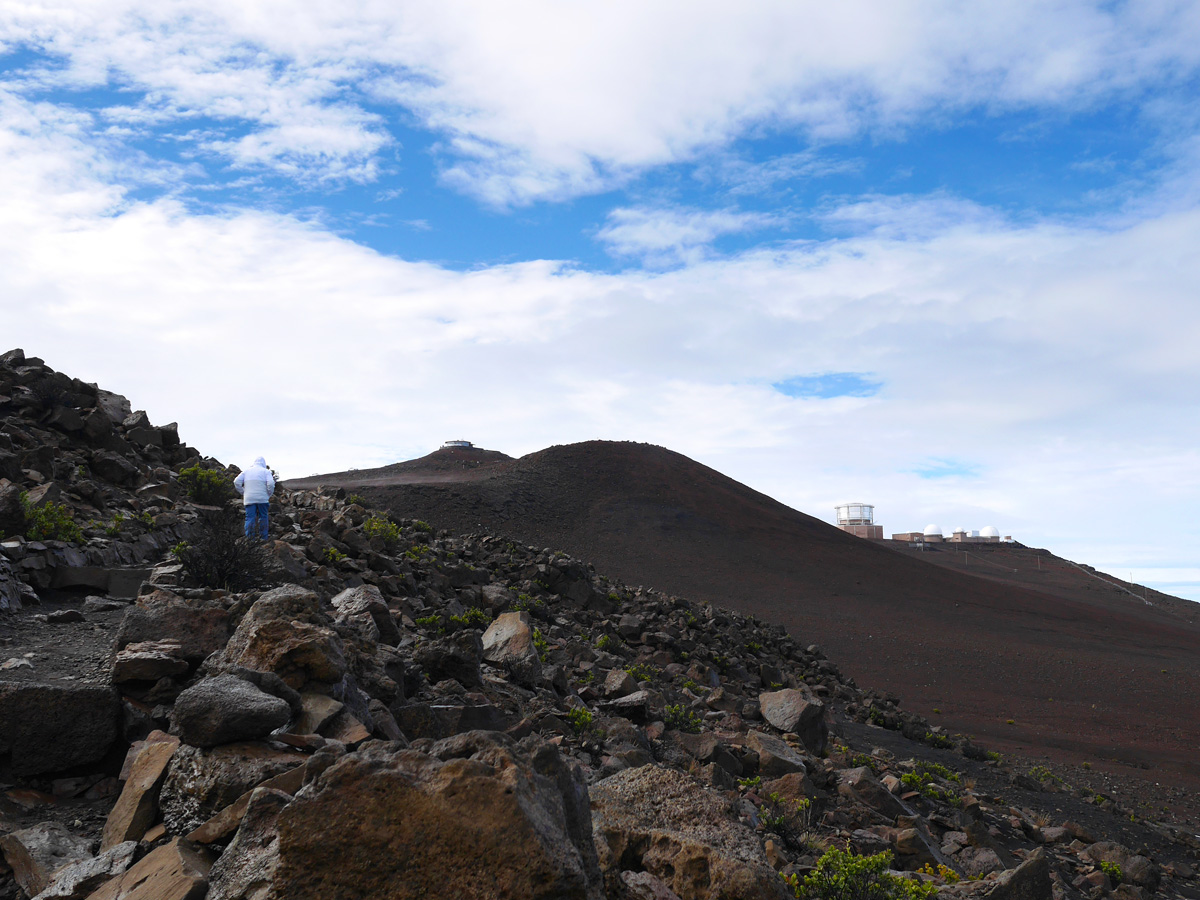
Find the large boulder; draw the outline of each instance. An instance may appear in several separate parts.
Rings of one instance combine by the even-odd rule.
[[[9,756],[13,774],[20,777],[55,771],[99,760],[106,754],[117,737],[120,712],[119,697],[111,688],[88,686],[64,686],[0,681],[0,757]]]
[[[291,717],[291,708],[286,701],[263,691],[249,682],[229,673],[203,680],[182,692],[176,700],[172,715],[174,730],[183,742],[196,747],[213,747],[218,745],[261,738],[287,723]]]
[[[475,687],[483,683],[480,668],[482,648],[479,636],[474,630],[464,630],[443,638],[421,644],[413,654],[413,662],[434,683],[447,679],[453,679],[467,687]]]
[[[541,676],[541,662],[534,640],[533,630],[529,614],[523,611],[503,613],[492,622],[482,637],[483,659],[489,663],[507,669],[518,682],[528,685],[537,682]]]
[[[592,820],[600,863],[609,884],[615,886],[623,871],[646,871],[658,878],[683,900],[763,900],[790,897],[781,879],[769,865],[760,841],[751,829],[740,823],[736,806],[723,796],[713,793],[683,773],[651,764],[617,773],[591,786]]]
[[[331,604],[335,610],[335,622],[353,627],[359,633],[370,640],[394,646],[400,642],[401,636],[387,604],[379,588],[374,585],[362,585],[344,590],[332,598]]]
[[[893,820],[902,815],[912,814],[874,775],[868,767],[863,766],[839,771],[837,775],[838,779],[838,794],[852,800],[856,800],[885,817]]]
[[[246,841],[239,836],[223,856],[214,895],[219,900],[344,900],[351,898],[483,897],[518,900],[600,900],[604,896],[590,831],[586,788],[580,774],[568,767],[555,749],[545,744],[529,758],[502,734],[474,732],[435,743],[427,754],[376,741],[340,759],[288,803],[263,791],[252,800],[243,828],[251,826]]]
[[[778,737],[760,732],[751,731],[746,734],[745,745],[758,755],[758,772],[765,778],[776,778],[793,773],[807,773],[807,767],[803,755]]]
[[[315,593],[295,585],[286,585],[268,592],[258,599],[245,614],[222,652],[208,667],[215,673],[238,667],[276,674],[291,688],[298,690],[307,685],[332,685],[342,682],[347,666],[340,637],[328,626]]]
[[[306,757],[300,753],[278,750],[261,743],[236,743],[222,745],[208,750],[181,745],[172,758],[159,798],[159,804],[168,833],[185,836],[211,818],[214,814],[237,801],[242,795],[271,778],[304,764]]]
[[[828,740],[828,726],[826,721],[824,704],[806,690],[791,688],[760,694],[759,699],[761,713],[764,719],[779,731],[798,735],[810,753],[820,755],[825,751]]]
[[[212,653],[224,647],[230,636],[229,613],[219,606],[209,606],[185,599],[167,590],[157,590],[138,598],[135,604],[129,608],[121,624],[117,639],[117,649],[122,650],[131,644],[172,640],[179,643],[178,657],[195,666]]]

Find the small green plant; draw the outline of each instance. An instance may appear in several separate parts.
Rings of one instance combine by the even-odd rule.
[[[1114,862],[1106,861],[1102,861],[1099,865],[1101,870],[1108,875],[1114,886],[1119,885],[1123,879],[1123,871],[1120,865]]]
[[[1089,761],[1085,761],[1081,763],[1082,768],[1087,769],[1091,769],[1091,764]]]
[[[536,650],[541,661],[545,662],[550,648],[547,640],[539,629],[534,629],[532,637],[533,643]]]
[[[611,634],[603,634],[596,640],[595,645],[597,649],[605,651],[614,646],[615,640]]]
[[[696,691],[698,686],[692,679],[686,679],[681,683],[681,687],[686,690],[694,692]]]
[[[947,735],[940,734],[927,731],[924,736],[924,742],[934,747],[941,748],[952,748],[954,744],[953,740]]]
[[[584,707],[574,707],[569,711],[567,716],[568,722],[576,734],[582,735],[591,729],[593,721],[593,713]]]
[[[124,513],[118,512],[113,515],[112,521],[105,527],[105,534],[111,537],[116,537],[120,532],[124,524],[125,518]]]
[[[153,529],[155,524],[154,517],[149,511],[143,511],[132,517],[147,529]]]
[[[891,850],[868,856],[860,856],[831,846],[821,857],[813,871],[802,879],[796,874],[785,878],[797,898],[809,900],[930,900],[937,895],[937,886],[888,874],[892,859]]]
[[[325,563],[331,564],[335,564],[347,558],[348,555],[334,547],[327,547],[322,554],[322,558]]]
[[[762,645],[755,641],[750,641],[745,644],[745,649],[749,652],[756,653],[762,649]]]
[[[701,732],[702,720],[700,716],[679,704],[668,704],[665,711],[665,723],[668,728],[687,733],[697,733]]]
[[[177,560],[183,556],[189,546],[188,541],[179,541],[170,551],[170,555],[177,559]]]
[[[414,621],[417,626],[422,628],[431,630],[436,629],[439,634],[444,633],[445,630],[442,624],[442,617],[438,614],[433,614],[428,616],[416,618]]]
[[[867,717],[869,723],[882,727],[885,723],[885,718],[882,712],[876,707],[873,706],[868,710]]]
[[[1003,758],[1001,754],[995,751],[986,751],[985,755],[987,760],[999,764],[1003,762]]]
[[[959,798],[951,791],[941,789],[933,783],[932,776],[927,772],[915,771],[906,773],[901,776],[901,783],[910,790],[916,791],[929,800],[955,805],[959,802]]]
[[[940,777],[948,781],[960,783],[962,779],[958,773],[939,763],[926,761],[917,761],[916,768],[920,771],[927,772]]]
[[[491,617],[482,609],[473,606],[460,616],[450,616],[450,622],[460,627],[466,628],[479,627],[485,627],[491,623]]]
[[[607,599],[612,602],[616,603],[620,603],[622,599],[618,593],[614,592],[609,592],[607,595]]]
[[[595,672],[592,670],[588,670],[576,676],[576,681],[582,685],[588,685],[593,683],[595,679]]]
[[[873,757],[864,753],[855,753],[848,761],[848,766],[852,768],[865,767],[871,770],[872,772],[877,773],[877,760]]]
[[[381,516],[374,515],[365,520],[363,527],[364,532],[369,539],[377,538],[382,541],[386,549],[390,552],[398,545],[401,538],[401,530],[398,525]]]
[[[222,471],[203,468],[199,464],[180,470],[178,481],[191,500],[199,504],[219,506],[236,496],[231,479]]]
[[[364,507],[366,506],[368,501],[361,494],[353,493],[346,497],[346,501],[347,505],[358,505]]]
[[[25,521],[24,532],[27,539],[34,541],[56,540],[71,542],[83,542],[82,529],[74,521],[66,506],[51,502],[47,502],[40,506],[31,506],[26,493],[22,493],[19,498],[24,514]]]
[[[424,544],[416,544],[411,547],[404,553],[405,557],[414,562],[420,562],[431,554],[430,548]]]
[[[656,668],[643,663],[639,663],[625,668],[635,682],[654,681],[660,673]]]
[[[414,520],[412,527],[418,532],[432,535],[434,531],[433,526],[428,523],[421,520]]]
[[[737,780],[740,788],[744,790],[751,790],[761,785],[762,780],[761,776],[752,776],[754,777],[740,778]]]
[[[512,605],[512,609],[519,611],[531,611],[540,608],[544,606],[544,601],[539,597],[534,597],[526,593],[519,593],[517,599]]]

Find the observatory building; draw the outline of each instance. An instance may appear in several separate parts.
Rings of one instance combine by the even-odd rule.
[[[873,505],[861,503],[847,503],[835,507],[837,518],[837,527],[856,536],[866,538],[883,539],[883,527],[874,523],[873,513],[874,509]]]
[[[469,441],[460,439],[453,440],[449,440],[444,442],[442,446],[443,449],[452,448],[473,448],[473,443]]]
[[[1000,532],[994,526],[988,526],[980,530],[968,530],[960,526],[953,529],[949,536],[944,536],[941,528],[935,524],[930,524],[921,532],[908,532],[893,534],[892,540],[909,542],[910,544],[955,543],[997,543],[1001,542]],[[1004,536],[1003,542],[1012,542],[1011,536]]]

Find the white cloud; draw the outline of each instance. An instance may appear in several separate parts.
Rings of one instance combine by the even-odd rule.
[[[665,265],[682,262],[695,262],[704,257],[709,246],[721,236],[756,230],[782,223],[779,217],[767,214],[732,210],[705,210],[681,208],[616,208],[608,214],[606,223],[595,235],[616,256],[637,257],[650,264]]]
[[[6,340],[74,375],[126,393],[156,421],[178,419],[184,439],[232,463],[263,453],[287,475],[379,464],[420,454],[455,436],[518,455],[555,443],[599,437],[645,440],[670,445],[817,516],[851,495],[873,502],[888,528],[983,523],[1105,568],[1187,568],[1195,547],[1191,513],[1200,498],[1200,416],[1193,386],[1200,380],[1200,308],[1194,303],[1200,211],[1164,205],[1107,225],[1017,224],[944,196],[868,200],[828,212],[848,227],[846,237],[691,261],[675,271],[596,274],[547,259],[459,272],[388,257],[285,215],[250,212],[197,216],[168,200],[136,202],[113,185],[114,168],[89,135],[89,120],[0,93],[0,311]],[[754,223],[659,210],[614,220],[630,250],[697,248],[723,231]],[[871,372],[883,388],[871,398],[788,399],[768,386],[785,378],[834,372]],[[913,472],[930,459],[955,459],[979,475],[925,480]]]
[[[1084,108],[1114,94],[1136,95],[1148,86],[1185,84],[1200,60],[1200,14],[1194,4],[1149,3],[1100,5],[1079,0],[970,3],[932,0],[886,3],[692,3],[685,7],[646,3],[454,2],[392,4],[363,0],[338,4],[217,0],[164,4],[138,0],[102,0],[66,8],[33,1],[8,9],[0,28],[0,45],[38,47],[63,63],[25,73],[25,81],[42,87],[93,88],[110,84],[132,93],[129,109],[112,115],[149,124],[205,116],[236,132],[207,145],[239,165],[265,166],[309,178],[372,178],[376,155],[392,140],[375,107],[391,105],[441,134],[446,181],[498,206],[598,191],[649,167],[690,159],[748,133],[785,129],[817,141],[906,127],[918,119],[975,106],[997,111],[1033,106]]]

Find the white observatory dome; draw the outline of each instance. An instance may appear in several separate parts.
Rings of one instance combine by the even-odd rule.
[[[961,526],[953,528],[953,534],[967,534],[967,529]]]
[[[925,527],[923,534],[926,536],[942,536],[942,530],[935,524],[930,524]]]
[[[981,537],[999,537],[1000,535],[998,529],[993,526],[987,526],[980,530]]]

